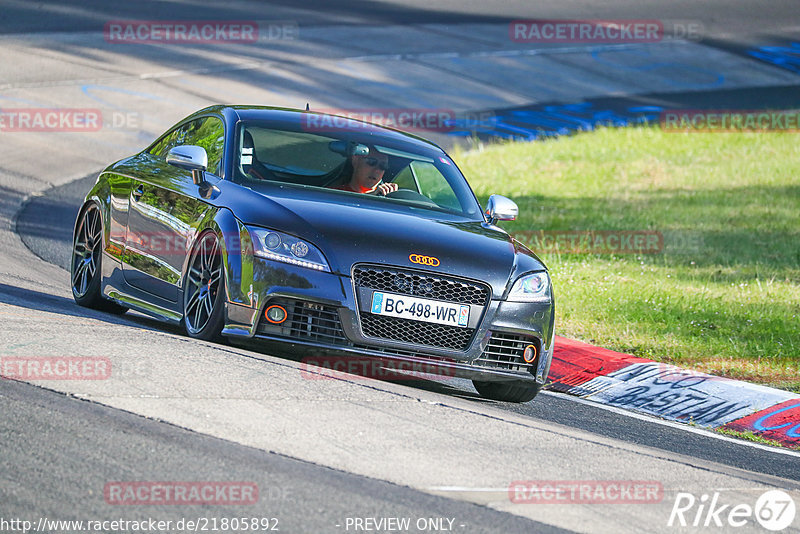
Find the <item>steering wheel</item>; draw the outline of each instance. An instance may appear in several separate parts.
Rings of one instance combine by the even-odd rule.
[[[429,198],[411,189],[399,189],[386,195],[387,198],[390,198],[402,200],[407,200],[422,203],[437,207],[439,206]]]

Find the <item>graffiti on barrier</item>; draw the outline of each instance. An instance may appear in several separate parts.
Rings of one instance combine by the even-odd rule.
[[[784,443],[794,445],[800,444],[800,397],[794,396],[789,399],[751,414],[727,424],[725,428],[738,431],[754,432],[765,438],[774,440]]]
[[[582,394],[605,403],[637,410],[674,420],[689,422],[708,427],[723,425],[759,410],[787,400],[791,393],[767,388],[751,387],[745,394],[734,381],[655,362],[647,362],[633,365],[590,381],[574,389],[573,393]]]
[[[771,426],[769,420],[775,416],[796,408],[800,408],[800,403],[796,403],[770,412],[756,420],[753,424],[754,429],[757,431],[775,431],[785,429],[786,436],[792,438],[800,438],[800,421],[792,426],[792,422],[788,422]]]

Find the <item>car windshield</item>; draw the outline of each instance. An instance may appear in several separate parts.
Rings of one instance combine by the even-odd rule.
[[[359,158],[366,158],[368,166],[380,168],[380,184],[396,184],[386,196],[373,195],[375,199],[413,210],[424,210],[462,216],[474,220],[482,219],[480,207],[466,181],[455,165],[444,153],[432,150],[421,153],[411,144],[398,145],[397,141],[380,139],[372,135],[360,135],[348,131],[312,132],[279,129],[258,123],[242,123],[238,129],[234,180],[243,185],[256,189],[262,189],[259,185],[276,182],[299,187],[324,189],[327,194],[348,195],[353,202],[361,201],[364,193],[353,191],[349,184],[353,178],[355,161]]]

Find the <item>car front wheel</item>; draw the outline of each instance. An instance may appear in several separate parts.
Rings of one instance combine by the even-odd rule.
[[[224,320],[224,272],[220,244],[215,232],[209,231],[200,236],[192,252],[184,288],[184,326],[188,335],[193,338],[211,341],[220,341]]]
[[[541,384],[535,383],[510,381],[488,382],[473,380],[473,384],[475,388],[482,397],[500,401],[519,403],[526,402],[533,400],[541,388]]]
[[[72,255],[70,267],[71,285],[73,297],[76,303],[81,306],[119,314],[125,313],[128,309],[104,298],[101,291],[101,267],[104,235],[101,211],[96,204],[92,203],[85,207],[75,229]]]

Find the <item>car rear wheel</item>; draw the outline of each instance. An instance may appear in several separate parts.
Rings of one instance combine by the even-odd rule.
[[[101,291],[101,281],[102,273],[101,268],[103,245],[103,230],[102,215],[97,205],[93,203],[85,208],[75,228],[70,272],[71,276],[71,287],[74,300],[78,305],[119,314],[125,313],[128,309],[104,298]]]
[[[491,399],[501,401],[518,403],[527,402],[535,398],[541,388],[541,384],[532,384],[528,382],[516,382],[512,381],[490,382],[472,380],[475,388],[481,396]]]
[[[211,341],[218,341],[222,339],[221,334],[224,323],[224,271],[219,240],[214,232],[210,231],[201,235],[193,249],[186,278],[184,290],[184,326],[187,333],[190,337]]]

